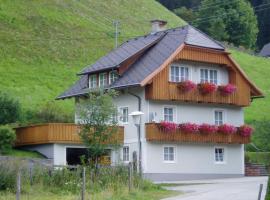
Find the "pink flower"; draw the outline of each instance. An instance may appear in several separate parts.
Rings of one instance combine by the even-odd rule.
[[[198,127],[200,127],[196,124],[192,123],[182,123],[184,124],[180,124],[179,127],[182,132],[187,133],[197,133],[198,131]]]
[[[238,130],[239,134],[243,136],[247,136],[245,137],[251,136],[254,130],[253,127],[252,127],[248,125],[243,125],[239,127]]]
[[[221,124],[218,128],[218,132],[226,134],[232,134],[236,133],[237,129],[237,128],[232,125],[224,124],[222,126]]]
[[[178,87],[184,92],[188,92],[196,88],[197,87],[195,83],[189,80],[185,81],[183,81],[178,84]]]
[[[211,134],[217,132],[218,128],[217,130],[217,126],[204,123],[200,125],[199,128],[200,133],[207,134]]]
[[[163,121],[161,122],[160,123],[160,127],[163,131],[168,132],[172,132],[176,131],[178,126],[176,125],[178,124],[171,122]]]
[[[201,93],[205,95],[208,94],[212,93],[212,92],[216,91],[217,87],[216,84],[207,82],[203,83],[200,83],[199,85],[199,89]]]
[[[219,89],[222,95],[228,95],[234,93],[236,90],[237,89],[235,85],[231,84],[226,84],[228,85],[219,86]]]

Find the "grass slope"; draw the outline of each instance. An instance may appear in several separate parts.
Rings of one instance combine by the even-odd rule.
[[[5,154],[5,156],[11,156],[23,158],[44,158],[44,156],[39,153],[34,151],[30,151],[17,149],[11,149],[10,151]]]
[[[26,1],[16,0],[0,0],[0,86],[0,90],[3,90],[20,99],[24,109],[36,110],[49,101],[53,101],[55,97],[69,87],[77,78],[75,74],[85,66],[90,64],[103,55],[113,49],[114,43],[114,29],[112,23],[113,18],[121,21],[120,30],[120,42],[132,37],[148,33],[150,30],[149,20],[156,18],[163,19],[167,19],[169,28],[184,25],[183,21],[154,0],[104,0],[100,1],[92,0],[30,0]],[[266,59],[254,57],[246,54],[233,51],[233,55],[251,78],[265,91],[267,96],[269,93],[269,81],[266,76],[270,73],[270,61]],[[246,109],[248,120],[257,118],[270,117],[266,111],[270,111],[270,108],[265,105],[270,102],[268,98],[261,100],[256,100],[250,108]],[[72,100],[66,100],[56,102],[61,106],[69,113],[73,112]]]
[[[84,67],[90,64],[103,55],[113,49],[114,43],[114,30],[112,22],[115,19],[120,20],[120,42],[132,37],[150,32],[150,25],[149,20],[159,18],[168,20],[170,27],[181,26],[184,22],[154,0],[104,0],[100,1],[94,0],[30,0],[26,1],[16,0],[12,1],[8,0],[1,0],[0,7],[0,90],[3,90],[19,98],[23,105],[23,108],[35,110],[47,102],[54,100],[54,98],[65,90],[77,79],[76,74]],[[72,101],[61,101],[57,103],[63,106],[67,111],[72,112]]]

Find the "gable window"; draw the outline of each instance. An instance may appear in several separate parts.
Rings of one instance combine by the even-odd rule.
[[[166,146],[165,148],[164,146],[163,153],[163,158],[164,162],[175,162],[175,147],[170,146]]]
[[[164,107],[164,121],[173,122],[174,120],[174,109],[171,107]]]
[[[215,162],[218,163],[224,163],[225,161],[225,152],[224,148],[217,147],[219,148],[215,148]]]
[[[129,160],[129,147],[128,146],[124,146],[123,149],[123,160],[124,162],[128,162]]]
[[[215,125],[220,125],[224,124],[224,112],[221,110],[216,110],[214,111]]]
[[[203,83],[208,82],[216,84],[218,83],[217,74],[217,70],[201,69],[200,70],[200,82]]]
[[[174,82],[178,82],[185,81],[189,79],[189,68],[187,67],[182,67],[174,65],[172,65],[170,71],[170,81]]]
[[[97,78],[96,74],[92,75],[89,75],[89,88],[96,88],[97,86]]]
[[[107,85],[107,74],[105,71],[104,73],[100,73],[99,76],[99,87],[103,87]]]
[[[111,84],[116,80],[118,79],[118,75],[116,70],[114,70],[110,72],[109,75],[109,84]]]
[[[121,107],[120,110],[120,122],[124,123],[128,123],[128,107]]]

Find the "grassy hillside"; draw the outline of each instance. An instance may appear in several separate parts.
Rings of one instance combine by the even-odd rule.
[[[120,42],[138,35],[147,34],[150,30],[149,20],[156,18],[163,19],[167,19],[169,27],[182,26],[184,22],[154,0],[104,0],[100,1],[94,0],[23,0],[0,0],[0,90],[3,90],[20,99],[25,110],[36,110],[49,101],[53,101],[55,97],[69,87],[77,78],[75,74],[85,66],[92,63],[98,58],[113,49],[114,43],[114,29],[112,23],[114,19],[120,20]],[[269,81],[266,76],[270,70],[270,61],[262,58],[258,58],[234,51],[233,55],[236,59],[250,76],[262,89],[267,90],[266,94],[269,94]],[[265,105],[270,100],[266,99],[264,100],[256,100],[252,107],[247,109],[247,119],[266,116],[270,108]],[[72,100],[67,100],[56,102],[68,112],[73,112]]]

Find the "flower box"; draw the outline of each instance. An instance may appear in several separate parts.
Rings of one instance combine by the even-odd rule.
[[[187,133],[197,133],[198,131],[199,126],[197,124],[193,123],[182,123],[184,124],[180,124],[179,127],[182,132]]]
[[[228,84],[226,85],[222,85],[218,87],[219,90],[222,95],[226,96],[231,94],[235,92],[237,88],[236,87],[236,86],[232,84]]]
[[[199,128],[200,133],[205,134],[211,134],[216,133],[218,129],[217,126],[204,123],[200,125]]]
[[[197,85],[193,82],[189,80],[185,81],[183,81],[179,83],[178,82],[178,87],[181,91],[186,92],[187,92],[191,91],[197,87]]]
[[[233,134],[237,132],[237,128],[235,126],[226,124],[222,124],[224,125],[220,125],[218,128],[218,132],[220,133],[229,134]]]
[[[201,94],[206,95],[214,92],[218,89],[217,88],[216,84],[207,82],[203,83],[198,84],[198,87]]]
[[[159,127],[162,131],[167,132],[175,132],[177,129],[178,125],[176,123],[172,122],[162,121],[161,123],[160,121]]]
[[[243,125],[238,128],[238,133],[243,136],[247,137],[251,136],[254,130],[253,127],[252,127],[248,125]]]

